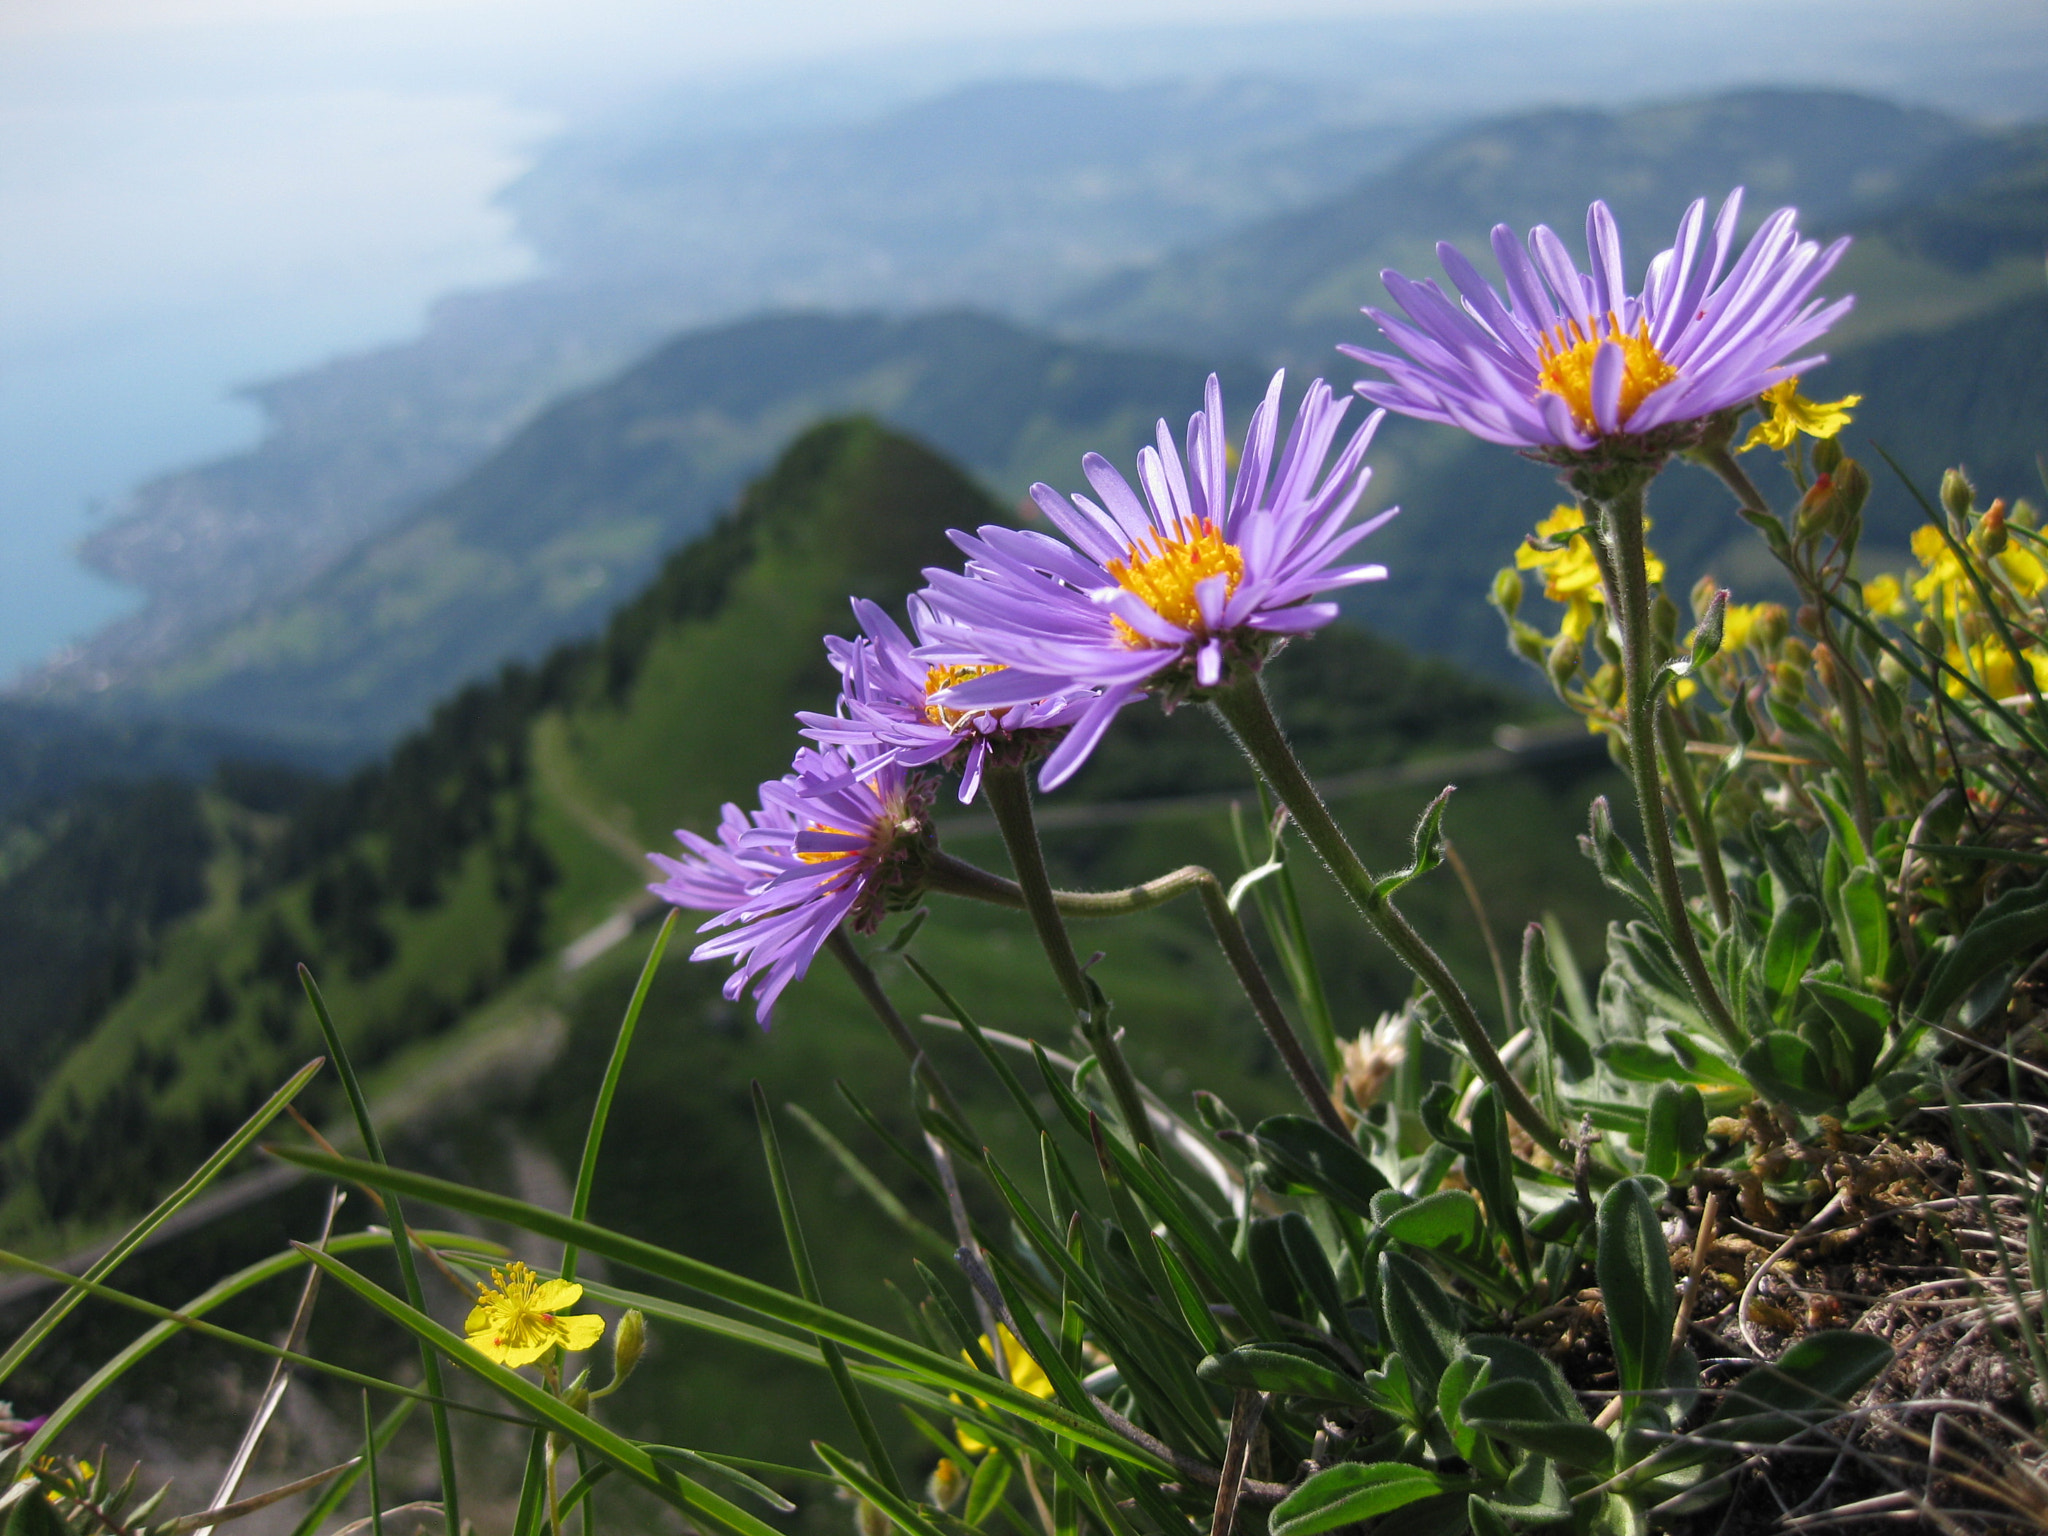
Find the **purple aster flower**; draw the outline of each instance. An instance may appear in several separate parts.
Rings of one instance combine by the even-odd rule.
[[[931,645],[920,655],[946,656],[949,645],[999,662],[1004,669],[953,685],[933,697],[948,709],[989,709],[1088,690],[1095,693],[1041,771],[1041,787],[1054,789],[1082,765],[1119,709],[1151,690],[1170,704],[1221,684],[1233,661],[1256,666],[1278,639],[1316,629],[1337,617],[1336,604],[1310,601],[1317,593],[1386,576],[1382,565],[1340,565],[1339,557],[1394,513],[1346,527],[1370,476],[1362,460],[1382,411],[1364,421],[1323,473],[1348,405],[1318,379],[1309,389],[1275,460],[1282,374],[1277,374],[1251,420],[1234,483],[1230,478],[1220,386],[1213,374],[1187,432],[1185,464],[1164,421],[1137,461],[1142,498],[1101,455],[1087,454],[1082,468],[1101,503],[1075,494],[1071,506],[1047,485],[1032,487],[1033,500],[1071,544],[1038,532],[993,526],[951,537],[969,558],[964,574],[928,569]]]
[[[647,889],[671,904],[689,910],[719,913],[736,906],[779,872],[780,865],[743,845],[748,834],[761,831],[793,836],[797,826],[782,809],[756,810],[751,817],[730,801],[724,805],[715,843],[687,829],[677,829],[675,835],[686,851],[682,859],[649,852],[648,859],[667,874],[667,879]]]
[[[27,1418],[16,1418],[11,1403],[0,1402],[0,1451],[28,1440],[40,1430],[47,1420],[47,1414]]]
[[[852,603],[864,636],[852,641],[830,636],[825,643],[843,680],[838,714],[798,713],[806,736],[849,753],[861,775],[889,761],[910,767],[941,763],[960,766],[959,801],[969,803],[977,792],[989,752],[1012,751],[1023,757],[1043,747],[1084,714],[1093,694],[1073,691],[993,708],[959,708],[934,702],[934,695],[950,687],[1003,669],[972,651],[951,650],[942,661],[928,658],[878,605],[858,598]],[[924,605],[913,601],[911,614],[921,641],[929,641]]]
[[[1581,273],[1560,239],[1545,225],[1531,230],[1525,250],[1505,224],[1493,229],[1492,247],[1506,279],[1506,303],[1454,246],[1439,244],[1438,254],[1462,305],[1437,287],[1387,270],[1381,279],[1406,318],[1365,308],[1400,354],[1344,346],[1340,350],[1388,375],[1354,386],[1366,399],[1403,414],[1459,426],[1484,439],[1553,457],[1583,454],[1618,436],[1643,440],[1653,454],[1689,445],[1707,417],[1752,400],[1768,387],[1825,359],[1785,359],[1808,346],[1851,306],[1848,298],[1827,305],[1811,296],[1847,248],[1846,238],[1825,247],[1799,237],[1790,207],[1769,216],[1729,268],[1741,200],[1739,188],[1722,205],[1705,252],[1700,249],[1705,200],[1694,202],[1681,219],[1676,243],[1650,261],[1640,295],[1625,293],[1620,236],[1606,204],[1594,201],[1586,219],[1591,274]]]
[[[656,856],[671,878],[649,889],[678,905],[701,907],[712,901],[727,902],[699,931],[716,933],[693,951],[692,960],[732,957],[736,966],[723,991],[731,1001],[754,989],[757,1019],[765,1029],[781,991],[805,974],[816,953],[844,920],[871,933],[884,912],[912,901],[922,887],[923,857],[931,845],[929,782],[891,762],[863,774],[839,751],[799,750],[790,774],[761,785],[761,809],[747,818],[728,805],[717,844],[681,833],[692,857],[678,862]]]

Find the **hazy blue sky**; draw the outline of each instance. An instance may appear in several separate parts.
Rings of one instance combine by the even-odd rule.
[[[1344,74],[1383,94],[1389,115],[1481,111],[1536,101],[1632,98],[1765,76],[1916,93],[1955,107],[2009,112],[2039,87],[2043,6],[2030,3],[1626,3],[1429,5],[1400,0],[1248,6],[1212,0],[884,0],[880,3],[664,0],[8,0],[0,9],[0,591],[0,677],[119,612],[127,599],[70,558],[73,542],[142,477],[252,442],[261,424],[233,387],[413,333],[436,294],[519,278],[533,262],[491,200],[550,132],[622,111],[658,93],[698,105],[707,132],[779,116],[843,115],[995,73],[1063,74],[1101,80],[1244,71]],[[1519,68],[1524,37],[1549,44],[1540,67]]]

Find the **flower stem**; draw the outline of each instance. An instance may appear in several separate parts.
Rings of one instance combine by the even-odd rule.
[[[902,1053],[940,1110],[964,1130],[969,1123],[932,1061],[912,1033],[870,967],[842,928],[835,928],[826,941],[826,948],[834,955]]]
[[[1639,484],[1602,503],[1604,530],[1612,560],[1613,593],[1610,609],[1618,618],[1622,641],[1630,767],[1649,860],[1677,961],[1705,1017],[1725,1043],[1738,1051],[1744,1042],[1706,967],[1678,873],[1659,772],[1656,727],[1656,658],[1650,642],[1651,618],[1644,534],[1644,488]]]
[[[1334,878],[1355,903],[1373,930],[1412,970],[1436,998],[1458,1034],[1475,1068],[1500,1091],[1508,1111],[1545,1150],[1561,1146],[1562,1140],[1499,1057],[1476,1010],[1443,961],[1381,891],[1302,768],[1273,712],[1260,678],[1254,673],[1238,677],[1214,693],[1215,707]]]
[[[1331,1099],[1329,1089],[1287,1017],[1217,876],[1205,867],[1190,865],[1137,886],[1109,892],[1052,892],[1054,904],[1063,917],[1088,919],[1124,915],[1157,907],[1191,890],[1198,894],[1215,937],[1268,1036],[1308,1105],[1328,1128],[1341,1135],[1349,1135]],[[1021,887],[945,855],[936,855],[928,866],[928,888],[1020,909],[1026,904]]]
[[[1107,1078],[1127,1132],[1139,1147],[1155,1148],[1148,1119],[1135,1080],[1107,1018],[1107,1005],[1097,1006],[1098,992],[1092,989],[1076,957],[1055,899],[1035,826],[1027,770],[1023,764],[990,765],[983,780],[988,801],[1011,858],[1023,902],[1065,998]]]
[[[1699,860],[1703,884],[1718,924],[1725,929],[1731,924],[1730,898],[1718,840],[1699,794],[1675,715],[1668,706],[1660,705],[1656,716],[1659,738],[1679,806],[1689,828]]]
[[[1832,654],[1841,686],[1832,690],[1837,696],[1842,713],[1854,820],[1867,848],[1874,842],[1874,824],[1862,729],[1860,687],[1830,621],[1833,603],[1800,559],[1781,548],[1775,548],[1806,599],[1815,607],[1820,619],[1820,637]],[[1698,460],[1726,484],[1746,512],[1762,516],[1776,516],[1755,484],[1724,444],[1698,453]]]

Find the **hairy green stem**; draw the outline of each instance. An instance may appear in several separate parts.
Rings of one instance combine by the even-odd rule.
[[[1011,859],[1023,901],[1062,992],[1109,1083],[1127,1131],[1138,1146],[1157,1150],[1134,1076],[1106,1016],[1107,1008],[1098,1009],[1091,987],[1077,959],[1056,902],[1036,830],[1026,766],[1020,764],[991,765],[984,776],[984,790]]]
[[[1691,833],[1708,899],[1719,925],[1725,929],[1731,924],[1730,898],[1718,841],[1698,789],[1675,716],[1669,706],[1661,703],[1656,714],[1659,739],[1679,806]]]
[[[1298,761],[1275,715],[1257,673],[1248,673],[1230,681],[1213,695],[1214,706],[1337,882],[1353,900],[1372,929],[1422,981],[1443,1008],[1477,1071],[1498,1089],[1509,1112],[1545,1150],[1561,1147],[1562,1139],[1501,1060],[1471,1002],[1439,956],[1382,893]]]
[[[1657,659],[1651,643],[1651,617],[1644,533],[1644,488],[1640,484],[1601,503],[1612,568],[1611,610],[1621,631],[1630,766],[1648,857],[1678,963],[1707,1021],[1732,1049],[1742,1049],[1742,1036],[1709,973],[1700,950],[1677,867],[1659,772],[1656,727]]]
[[[1287,1017],[1218,878],[1205,867],[1190,865],[1137,886],[1109,892],[1052,892],[1057,912],[1068,918],[1105,918],[1151,909],[1190,891],[1197,893],[1216,940],[1261,1023],[1306,1102],[1322,1122],[1339,1135],[1350,1135],[1331,1100],[1329,1088]],[[928,888],[1020,909],[1026,905],[1024,891],[1017,885],[945,855],[936,855],[928,866]]]

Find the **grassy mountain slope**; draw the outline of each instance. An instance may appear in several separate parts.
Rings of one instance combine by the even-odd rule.
[[[868,421],[807,432],[709,533],[674,558],[602,634],[449,700],[385,761],[220,849],[206,906],[163,939],[160,959],[60,1065],[6,1150],[0,1241],[51,1251],[92,1234],[179,1171],[316,1043],[291,967],[309,959],[376,1097],[415,1115],[393,1130],[408,1162],[514,1183],[522,1160],[570,1164],[644,937],[571,972],[555,961],[562,946],[615,912],[646,875],[637,855],[783,766],[795,741],[789,711],[831,696],[819,634],[844,627],[849,589],[893,604],[944,551],[943,530],[996,511],[973,481],[923,448]],[[840,1079],[904,1132],[903,1064],[827,960],[787,997],[768,1036],[718,994],[723,969],[688,965],[684,933],[658,983],[610,1130],[596,1215],[766,1278],[785,1279],[743,1083],[758,1076],[776,1102],[799,1101],[870,1155],[878,1150],[832,1091]],[[1475,746],[1526,706],[1513,697],[1340,625],[1280,657],[1273,678],[1308,761],[1325,773]],[[1081,937],[1109,951],[1099,967],[1142,1071],[1168,1091],[1219,1083],[1249,1113],[1285,1106],[1287,1085],[1191,912],[1168,910]],[[1581,771],[1475,780],[1462,791],[1450,825],[1507,923],[1555,907],[1587,942],[1605,904],[1569,845],[1586,787]],[[816,1382],[694,1344],[689,1371],[652,1374],[626,1409],[666,1432],[765,1456],[801,1457],[785,1426],[828,1411]],[[1017,915],[945,902],[916,950],[988,1024],[1060,1040],[1058,998]],[[1245,769],[1200,712],[1132,711],[1071,795],[1119,799],[1245,785]],[[879,1277],[906,1278],[902,1243],[792,1131],[814,1250],[832,1254],[833,1301],[872,1313],[888,1304]],[[1062,879],[1115,884],[1196,858],[1232,868],[1225,825],[1212,815],[1048,835]],[[1364,943],[1335,892],[1305,873],[1304,894],[1344,1029],[1360,1029],[1405,990],[1393,964]],[[1485,949],[1452,881],[1419,885],[1407,906],[1480,996],[1492,996]],[[1433,784],[1349,799],[1342,810],[1372,859],[1393,861]],[[465,1061],[523,1061],[542,1086],[511,1108]],[[1001,849],[948,806],[940,822],[948,847],[1001,868]],[[274,1245],[306,1212],[286,1202],[247,1215],[238,1241]],[[999,1090],[939,1043],[971,1104],[995,1113]],[[61,1356],[49,1374],[15,1382],[20,1402],[68,1381]],[[913,1016],[924,1005],[910,976],[892,968],[885,978]],[[925,1191],[902,1185],[917,1210],[936,1216]],[[331,1095],[308,1095],[313,1112],[339,1113]],[[753,1406],[742,1420],[725,1407],[741,1392]]]
[[[509,659],[534,660],[557,641],[597,630],[612,607],[645,582],[664,554],[699,531],[785,441],[819,417],[852,410],[871,412],[954,457],[1007,496],[1076,462],[1085,447],[1141,439],[1161,403],[1198,399],[1203,366],[1179,358],[1063,343],[981,316],[950,314],[907,320],[783,315],[682,337],[609,383],[551,407],[469,477],[334,568],[313,587],[223,634],[151,680],[138,697],[190,720],[226,722],[350,758],[377,749],[420,720],[441,695]]]

